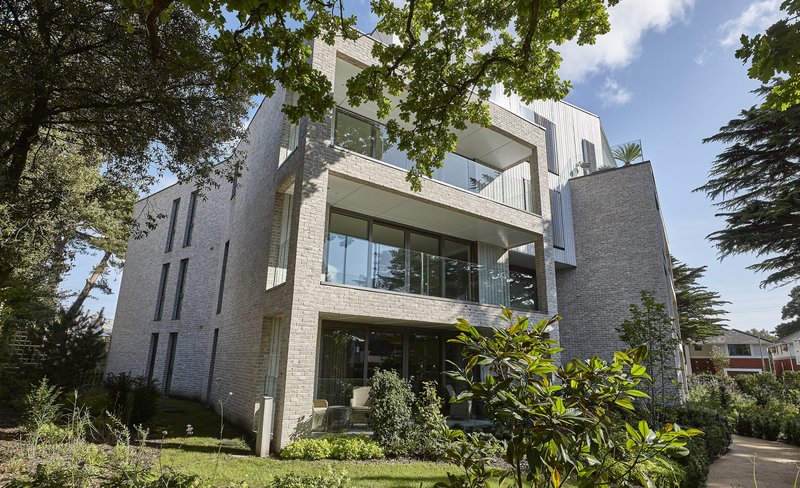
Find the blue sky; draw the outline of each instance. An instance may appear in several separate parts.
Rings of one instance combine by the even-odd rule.
[[[611,144],[641,139],[645,158],[653,162],[672,253],[677,258],[693,266],[708,265],[708,271],[703,283],[729,301],[729,325],[738,329],[773,328],[780,320],[780,309],[787,301],[790,287],[761,289],[758,284],[764,277],[744,269],[757,260],[752,256],[739,256],[718,261],[715,250],[704,236],[722,227],[721,219],[714,217],[714,209],[705,196],[691,191],[706,182],[708,168],[723,146],[701,143],[702,139],[712,135],[741,110],[758,102],[750,92],[757,85],[746,76],[746,67],[733,56],[741,34],[760,32],[777,18],[780,0],[623,0],[611,11],[613,31],[589,47],[566,46],[563,51],[562,75],[572,80],[574,88],[566,100],[601,116]],[[121,274],[115,271],[108,279],[115,293],[87,301],[87,308],[94,311],[104,308],[107,316],[113,318]],[[65,289],[78,290],[98,256],[81,256],[64,284]],[[355,13],[365,8],[366,0],[354,0]],[[365,15],[359,26],[369,30],[370,17]],[[158,187],[174,182],[167,177]]]

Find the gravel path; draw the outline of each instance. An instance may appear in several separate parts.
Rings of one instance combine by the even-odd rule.
[[[754,488],[753,473],[753,459],[755,454],[756,463],[755,470],[759,488],[793,488],[800,464],[800,447],[793,446],[788,444],[734,435],[730,451],[712,464],[710,471],[708,483],[708,488]]]

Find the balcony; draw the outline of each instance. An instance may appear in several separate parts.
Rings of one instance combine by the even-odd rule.
[[[433,176],[434,180],[462,189],[520,210],[533,211],[531,180],[524,176],[530,174],[529,163],[516,164],[503,171],[455,153],[447,153],[442,167],[435,170]],[[407,171],[413,166],[413,161],[389,142],[384,125],[376,121],[338,106],[335,113],[334,132],[334,145],[383,162]]]
[[[507,260],[503,257],[515,253],[484,243],[476,243],[402,227],[396,224],[375,221],[366,217],[332,210],[326,246],[325,282],[470,302],[494,304],[522,310],[537,310],[536,274],[531,256],[520,256]],[[485,261],[475,263],[476,254]],[[475,252],[480,245],[484,252]]]

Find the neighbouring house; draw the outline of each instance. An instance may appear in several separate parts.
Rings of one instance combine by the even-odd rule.
[[[411,162],[387,141],[374,105],[348,106],[345,94],[345,81],[371,62],[372,36],[353,41],[314,42],[311,64],[331,78],[337,107],[321,122],[289,123],[280,110],[294,96],[280,89],[260,106],[250,123],[247,140],[236,150],[247,156],[241,176],[199,196],[190,185],[172,185],[138,202],[135,214],[162,213],[167,218],[144,238],[130,240],[119,297],[108,372],[130,371],[156,381],[164,393],[200,399],[214,405],[223,400],[227,418],[250,428],[259,420],[254,407],[263,396],[273,397],[273,446],[280,450],[293,436],[307,432],[328,409],[336,421],[347,421],[369,407],[367,383],[376,368],[391,369],[414,381],[438,380],[443,395],[459,389],[444,375],[448,360],[459,361],[460,353],[446,340],[454,334],[453,322],[460,317],[480,326],[496,325],[503,306],[536,321],[560,314],[565,318],[550,334],[563,345],[562,360],[599,355],[608,358],[623,347],[614,328],[629,316],[629,304],[639,302],[641,290],[652,290],[673,316],[676,309],[667,241],[650,162],[617,167],[598,116],[564,102],[537,102],[527,105],[497,89],[489,105],[492,127],[471,126],[458,134],[458,145],[419,193],[411,190],[405,178]],[[683,360],[676,349],[675,366],[679,374]]]
[[[735,329],[726,329],[721,335],[705,339],[701,342],[690,342],[685,344],[685,355],[688,360],[687,374],[716,373],[712,359],[715,354],[727,356],[729,360],[728,366],[724,368],[724,374],[731,376],[741,374],[767,372],[772,370],[770,359],[770,349],[775,342]]]
[[[782,338],[778,339],[769,349],[773,362],[776,374],[780,374],[786,371],[800,371],[800,366],[798,366],[798,351],[800,351],[800,330]]]

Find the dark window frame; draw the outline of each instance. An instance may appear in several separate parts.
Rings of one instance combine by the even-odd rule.
[[[209,372],[209,376],[207,384],[206,401],[210,401],[210,399],[213,387],[215,364],[218,344],[219,328],[215,328],[214,331],[212,341],[212,349],[210,359]]]
[[[151,334],[151,338],[149,352],[146,374],[146,379],[148,384],[152,382],[154,373],[158,350],[159,334],[160,333],[156,332]]]
[[[750,344],[727,344],[728,352],[728,356],[733,356],[752,357],[753,355],[752,349]],[[740,347],[748,349],[746,354],[741,354],[742,349],[736,349]]]
[[[154,317],[154,321],[161,321],[163,317],[163,313],[166,291],[166,285],[167,285],[170,268],[170,263],[164,263],[162,265],[155,311]]]
[[[196,211],[198,192],[199,191],[195,191],[190,194],[189,206],[187,210],[187,216],[186,227],[184,231],[184,235],[182,247],[189,247],[191,244]]]
[[[218,290],[218,298],[217,303],[216,314],[220,314],[222,310],[223,297],[226,277],[229,248],[230,241],[229,240],[224,244],[223,258],[220,279]]]
[[[477,265],[477,243],[472,241],[415,227],[397,223],[334,207],[330,207],[326,224],[323,266],[323,273],[327,272],[330,225],[330,214],[337,214],[360,219],[367,221],[367,237],[368,245],[367,269],[368,275],[366,288],[380,290],[374,287],[373,259],[374,255],[374,248],[373,229],[375,224],[399,229],[404,231],[404,247],[406,251],[410,251],[410,239],[411,233],[429,236],[438,239],[438,256],[443,257],[444,240],[448,240],[468,245],[470,256],[468,263]],[[477,297],[479,285],[477,279],[470,284],[472,296]],[[445,281],[441,280],[442,294],[439,298],[445,298]],[[407,263],[410,258],[411,253],[407,252]],[[410,266],[407,264],[407,272],[410,272]]]
[[[169,396],[173,376],[178,334],[177,332],[170,332],[169,337],[167,355],[167,360],[164,375],[164,394]]]
[[[174,237],[176,229],[177,223],[177,219],[180,207],[180,198],[173,199],[172,205],[169,224],[168,229],[168,234],[166,243],[165,248],[165,253],[173,250],[174,241]]]
[[[182,305],[185,292],[185,283],[189,259],[185,258],[180,261],[178,279],[176,285],[176,290],[175,299],[172,317],[173,320],[179,320],[181,316]]]

